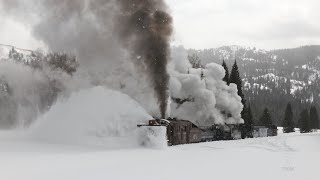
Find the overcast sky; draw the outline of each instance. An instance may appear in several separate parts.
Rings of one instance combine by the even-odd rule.
[[[175,30],[173,38],[173,44],[181,44],[188,48],[209,48],[218,47],[224,45],[236,45],[253,46],[266,49],[288,48],[311,44],[320,44],[320,0],[166,0],[170,8],[174,20]],[[33,38],[30,32],[31,28],[0,15],[0,43],[9,44],[24,48],[30,48],[34,49],[40,46],[38,41]]]

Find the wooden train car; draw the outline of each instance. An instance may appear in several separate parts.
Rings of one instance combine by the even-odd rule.
[[[267,137],[268,135],[268,128],[264,126],[254,126],[253,129],[253,136],[254,138],[261,137]]]
[[[226,124],[224,125],[214,125],[212,126],[215,132],[215,136],[214,140],[232,140],[241,139],[241,129],[239,125],[234,125]]]
[[[170,122],[168,126],[167,127],[167,133],[168,145],[176,145],[183,144],[196,143],[201,141],[201,137],[202,131],[196,125],[191,122],[187,120],[168,119],[169,123]]]
[[[204,127],[199,127],[187,120],[169,119],[167,120],[171,123],[167,126],[167,131],[168,145],[188,144],[191,143],[205,142],[219,140],[230,140],[241,139],[241,129],[239,125],[216,125]]]
[[[216,136],[216,132],[212,127],[212,126],[210,127],[201,127],[202,132],[201,135],[201,142],[205,142],[214,141]]]
[[[278,132],[277,134],[277,126],[273,125],[269,126],[254,126],[253,129],[253,137],[257,138],[258,137],[262,137],[277,136]]]
[[[268,133],[267,131],[268,136],[277,136],[278,134],[277,126],[276,125],[272,125],[268,127]]]

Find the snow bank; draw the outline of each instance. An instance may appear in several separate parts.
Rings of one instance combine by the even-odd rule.
[[[107,151],[82,147],[39,143],[30,145],[12,141],[4,142],[1,138],[3,134],[0,131],[0,159],[1,179],[6,180],[91,180],[104,180],[108,179],[123,180],[161,180],[165,179],[170,180],[182,180],[209,179],[238,180],[246,179],[247,180],[269,180],[273,179],[290,180],[318,180],[319,176],[320,146],[320,133],[306,134],[291,134],[288,136],[280,136],[264,138],[252,138],[234,141],[218,141],[212,142],[191,144],[171,147],[164,151],[153,150],[149,149],[127,149],[112,151]],[[230,171],[231,167],[236,167]]]
[[[166,129],[167,128],[162,126],[158,126],[148,127],[147,126],[139,128],[138,133],[139,145],[149,148],[154,148],[161,149],[167,146]]]
[[[33,140],[42,141],[53,143],[73,144],[82,145],[96,145],[108,148],[122,148],[137,147],[145,143],[141,137],[146,136],[151,137],[152,142],[148,142],[148,146],[161,146],[166,142],[152,141],[153,140],[162,138],[152,138],[148,131],[142,129],[138,129],[136,125],[145,122],[151,118],[139,104],[128,96],[116,91],[106,89],[102,87],[94,87],[94,88],[82,90],[74,93],[68,99],[57,102],[48,112],[38,119],[30,129],[29,137]],[[153,136],[162,135],[161,130],[154,134]],[[165,139],[165,135],[162,139]]]

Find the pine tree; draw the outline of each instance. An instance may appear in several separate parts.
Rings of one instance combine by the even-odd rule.
[[[264,126],[270,126],[272,125],[272,121],[271,116],[269,112],[268,108],[265,108],[262,115],[261,114],[260,120],[260,124]]]
[[[247,113],[248,111],[247,116],[248,114],[247,119],[247,124],[249,125],[253,125],[254,124],[253,121],[253,117],[251,107],[249,104],[248,108]]]
[[[291,90],[291,80],[288,78],[285,84],[286,94],[286,95],[290,96]]]
[[[252,137],[253,126],[254,125],[253,121],[253,117],[252,113],[251,106],[249,105],[245,112],[246,112],[245,115],[245,117],[243,118],[245,121],[245,132],[246,130],[245,135],[247,137]]]
[[[237,85],[238,93],[238,94],[241,98],[242,99],[241,101],[244,106],[244,109],[246,109],[245,106],[245,102],[246,102],[244,98],[244,95],[242,89],[242,80],[239,74],[239,72],[236,60],[235,60],[234,64],[232,68],[231,74],[229,79],[229,83],[233,83]]]
[[[223,79],[223,82],[224,80],[227,84],[228,86],[230,84],[229,79],[229,71],[227,66],[224,60],[223,61],[222,65],[225,70],[225,75]]]
[[[246,136],[251,132],[252,126],[252,117],[250,118],[252,115],[252,112],[250,112],[246,105],[246,101],[244,98],[244,96],[242,88],[242,80],[240,76],[239,70],[237,65],[237,61],[235,60],[234,64],[232,67],[231,73],[229,79],[229,84],[232,83],[236,84],[237,86],[238,94],[241,98],[241,102],[243,105],[243,109],[241,113],[241,116],[244,121],[244,125],[245,129],[246,132],[241,132],[246,134]],[[250,110],[251,111],[251,107]]]
[[[301,112],[300,117],[298,123],[299,124],[300,132],[301,133],[305,133],[310,132],[310,122],[309,122],[310,120],[309,113],[307,109],[305,109]]]
[[[243,109],[241,113],[242,120],[243,118],[246,125],[247,123],[246,115],[248,110],[246,104],[246,99],[245,101],[244,96],[242,88],[242,80],[240,76],[239,71],[236,60],[235,59],[234,66],[233,64],[229,80],[229,84],[232,83],[236,84],[237,86],[238,94],[241,98],[241,102],[243,105]]]
[[[292,104],[288,103],[285,111],[285,114],[283,122],[283,132],[286,133],[294,132],[295,131],[294,129],[293,114],[292,110],[291,105]]]
[[[319,127],[319,119],[316,107],[314,106],[313,105],[310,109],[310,125],[311,129],[318,129]]]
[[[8,56],[11,60],[13,57],[14,52],[15,53],[14,47],[13,46],[9,52]]]
[[[202,63],[201,65],[201,61],[197,54],[192,54],[194,55],[188,55],[188,57],[187,57],[192,66],[192,68],[197,68],[195,69],[199,68],[203,68]]]

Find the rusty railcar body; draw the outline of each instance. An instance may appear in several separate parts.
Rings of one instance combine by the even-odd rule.
[[[199,127],[187,120],[168,119],[169,123],[170,122],[168,126],[167,127],[167,131],[168,145],[188,144],[191,143],[205,142],[219,140],[232,140],[241,139],[241,129],[239,125],[216,125],[205,127]]]
[[[201,131],[202,129],[201,138],[201,142],[207,142],[214,141],[216,139],[216,135],[217,133],[213,128],[213,126],[209,126],[211,127],[200,127]]]
[[[272,125],[268,127],[268,131],[267,132],[268,136],[277,136],[278,132],[277,127],[276,125]]]
[[[238,125],[227,124],[223,125],[213,125],[212,128],[215,132],[215,135],[214,140],[232,140],[241,139],[241,127]]]
[[[183,144],[196,143],[201,141],[202,130],[197,127],[196,125],[191,122],[187,120],[168,119],[169,123],[170,122],[168,126],[167,127],[167,133],[168,145],[176,145]]]

